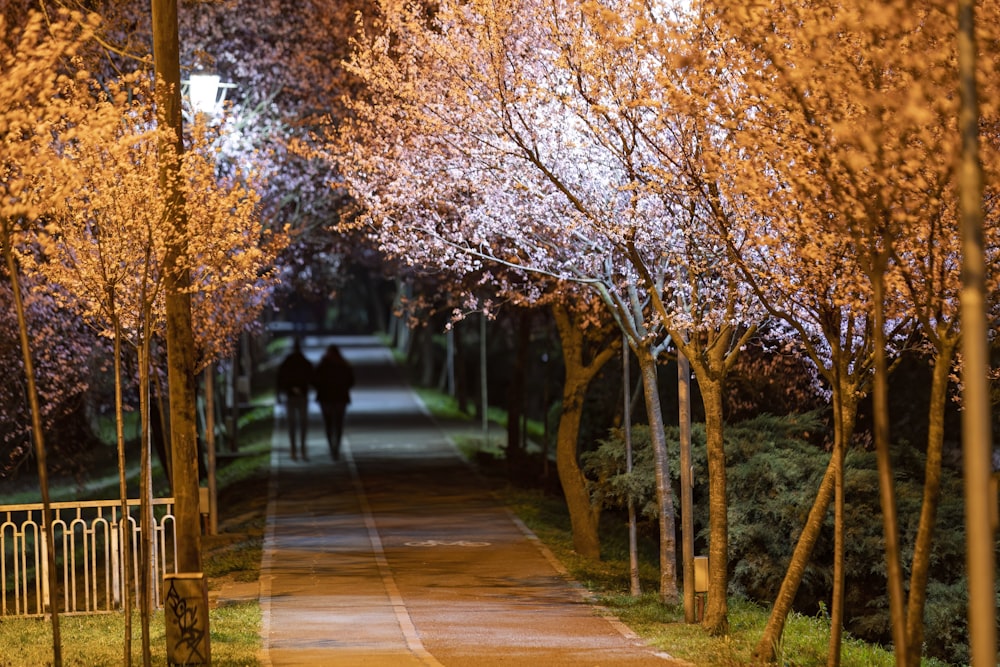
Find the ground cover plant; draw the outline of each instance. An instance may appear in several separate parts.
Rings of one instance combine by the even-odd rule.
[[[729,593],[737,598],[768,605],[777,595],[814,489],[818,487],[830,455],[811,441],[822,428],[817,414],[779,417],[765,415],[729,426],[726,439],[727,473],[730,492]],[[890,633],[878,497],[878,475],[874,452],[862,446],[849,450],[845,463],[846,520],[845,524],[847,585],[845,627],[856,636],[888,645]],[[956,664],[968,663],[963,576],[964,541],[960,481],[957,471],[945,471],[943,486],[944,492],[935,533],[931,591],[927,604],[928,614],[936,620],[927,624],[924,654]],[[644,426],[633,427],[633,446],[636,451],[636,469],[631,477],[624,474],[622,430],[613,430],[596,451],[585,455],[587,466],[606,507],[621,508],[631,490],[639,507],[647,506],[652,489],[647,436]],[[795,608],[801,613],[828,620],[829,594],[833,578],[833,517],[828,515],[797,595]],[[893,449],[900,472],[897,488],[904,546],[913,544],[921,499],[923,459],[919,451],[900,442]],[[696,553],[704,553],[707,492],[704,476],[703,429],[695,424],[694,441]],[[668,430],[672,458],[677,459],[677,429]]]

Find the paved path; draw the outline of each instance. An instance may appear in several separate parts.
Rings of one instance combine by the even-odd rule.
[[[316,361],[327,341],[337,342],[359,377],[349,412],[346,443],[339,462],[333,462],[322,437],[318,412],[313,413],[308,462],[290,460],[287,433],[276,428],[261,584],[265,665],[300,665],[392,667],[587,666],[613,667],[666,666],[679,664],[645,646],[625,628],[584,601],[580,588],[568,581],[546,549],[496,499],[430,419],[400,377],[388,351],[373,338],[304,339],[306,354]]]

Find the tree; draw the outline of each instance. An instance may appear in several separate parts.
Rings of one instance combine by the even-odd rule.
[[[28,398],[31,408],[33,436],[43,502],[43,518],[48,544],[49,591],[57,591],[51,509],[48,488],[46,452],[27,321],[21,290],[15,247],[20,241],[20,233],[31,229],[40,218],[59,206],[61,198],[71,191],[76,182],[65,169],[67,163],[58,155],[58,140],[67,133],[79,117],[79,108],[72,104],[74,94],[80,94],[87,74],[65,64],[91,35],[97,19],[77,13],[61,12],[56,21],[47,27],[40,14],[32,13],[23,28],[0,43],[0,95],[5,102],[0,114],[0,229],[0,238],[12,288],[12,293],[18,320]],[[54,665],[62,665],[58,607],[54,597],[50,609],[53,634]],[[6,22],[0,18],[0,31],[6,34]]]
[[[149,83],[140,74],[107,84],[110,95],[91,106],[74,142],[64,150],[76,169],[89,175],[67,199],[67,210],[40,234],[42,261],[25,263],[46,278],[52,294],[78,313],[101,334],[114,340],[115,384],[120,486],[123,516],[127,516],[121,361],[123,340],[137,350],[142,442],[141,466],[143,545],[142,572],[148,577],[151,554],[150,511],[151,484],[149,462],[151,343],[163,335],[165,262],[173,231],[164,221],[172,214],[169,201],[159,182],[162,161],[182,159],[159,149],[165,129],[154,126]],[[254,193],[238,183],[219,183],[216,178],[214,152],[199,132],[194,146],[184,156],[180,170],[191,235],[183,261],[194,277],[192,288],[198,317],[200,349],[207,360],[225,353],[235,333],[250,325],[260,308],[271,270],[267,265],[275,252],[263,243]],[[148,622],[151,582],[144,579],[142,593],[144,655],[148,655]],[[130,603],[126,595],[126,620],[130,619]]]
[[[350,163],[371,165],[355,169],[354,185],[382,228],[422,234],[440,249],[439,261],[451,262],[458,252],[587,284],[596,290],[628,338],[640,361],[655,442],[662,429],[655,366],[662,349],[672,343],[688,354],[711,402],[737,350],[754,329],[746,325],[750,299],[726,273],[705,233],[702,214],[672,167],[682,156],[678,125],[691,120],[684,109],[665,105],[659,90],[682,61],[670,55],[672,31],[685,22],[637,3],[589,4],[585,7],[518,2],[500,5],[437,6],[426,28],[427,17],[384,4],[385,37],[365,40],[355,58],[355,69],[364,76],[374,102],[358,116],[383,132],[375,145],[355,126],[362,149],[349,152]],[[725,457],[713,457],[715,558],[710,626],[717,632],[725,629]],[[721,433],[721,410],[711,410],[716,432]],[[674,564],[661,561],[661,575],[669,576]],[[676,588],[662,585],[664,597],[676,596]],[[662,470],[666,469],[665,448],[659,449]]]
[[[449,141],[458,140],[467,145],[470,152],[480,149],[489,152],[490,145],[476,145],[478,123],[488,122],[490,118],[469,116],[470,107],[452,106],[457,115],[467,114],[466,118],[434,119],[433,114],[443,109],[421,109],[419,100],[407,108],[413,123],[406,126],[406,132],[423,126],[424,130],[402,138],[385,120],[379,125],[381,106],[358,110],[371,129],[385,134],[346,137],[351,161],[343,163],[345,170],[350,169],[357,194],[372,218],[379,221],[386,250],[414,250],[407,241],[416,229],[424,230],[423,247],[431,250],[427,263],[450,265],[464,262],[476,270],[483,261],[498,262],[517,270],[534,269],[556,278],[585,282],[578,276],[584,269],[571,266],[570,252],[548,236],[558,223],[577,217],[565,210],[547,210],[545,198],[558,196],[558,186],[539,179],[534,167],[513,153],[506,158],[495,154],[483,158],[491,160],[481,168],[477,157],[473,159],[467,176],[456,182],[457,166],[464,164],[461,152],[448,149]],[[377,89],[385,104],[399,104],[399,83],[411,92],[430,82],[401,81],[391,78],[401,74],[390,60],[378,64],[390,69],[368,74],[383,79],[369,81],[372,91]],[[676,597],[672,547],[664,549],[663,570],[665,597]],[[665,543],[673,545],[672,500],[668,491],[662,495],[664,502],[662,520],[671,527],[663,532]],[[647,353],[643,358],[650,372],[645,377],[653,380],[649,414],[660,415],[655,390],[655,356]],[[623,315],[631,320],[633,303],[628,296],[618,298],[606,293]],[[439,44],[434,47],[459,62],[479,55],[468,52],[466,44],[458,57],[450,48]],[[373,146],[387,146],[400,139],[408,143],[405,155],[397,149],[385,154]],[[633,337],[647,350],[658,341],[656,334],[640,337],[633,328]],[[582,224],[568,235],[584,242],[588,233]],[[513,215],[523,222],[519,231],[502,221]],[[406,160],[408,155],[423,162],[418,174]],[[493,241],[499,246],[478,256],[476,252]],[[451,122],[458,131],[446,137],[444,125]],[[390,172],[391,159],[398,159],[402,171]],[[629,278],[605,276],[615,284],[625,284]],[[463,223],[482,225],[479,229],[462,230]],[[405,18],[419,28],[419,19],[412,16]],[[511,239],[509,232],[520,231],[520,240]],[[392,179],[408,170],[412,177]],[[465,212],[474,210],[476,218],[472,221]],[[386,176],[376,183],[372,180],[378,173]],[[377,49],[362,56],[379,56]],[[406,228],[406,236],[392,232]],[[352,133],[361,129],[360,124],[350,128]],[[497,234],[507,226],[507,235]],[[550,253],[544,262],[535,261]],[[526,204],[531,210],[517,210]],[[566,239],[565,229],[558,236]],[[375,63],[361,63],[362,68]]]
[[[939,442],[929,442],[924,514],[915,552],[909,613],[904,612],[905,601],[889,446],[886,378],[891,362],[886,356],[911,317],[919,320],[936,350],[935,411],[940,416],[954,340],[949,341],[954,255],[945,226],[953,200],[950,194],[953,162],[939,157],[955,154],[951,87],[953,58],[947,38],[951,7],[935,3],[915,11],[909,5],[890,3],[871,13],[867,5],[771,3],[738,6],[707,2],[715,44],[729,41],[709,70],[732,74],[713,101],[729,119],[726,136],[733,150],[724,163],[734,176],[733,190],[757,212],[760,221],[729,238],[735,257],[756,257],[746,273],[774,314],[782,316],[810,340],[801,324],[808,320],[826,352],[813,358],[827,357],[836,419],[848,426],[845,410],[856,411],[858,381],[871,377],[886,551],[886,566],[897,658],[902,664],[918,662],[929,539],[936,503]],[[837,569],[832,610],[830,664],[838,663],[843,589],[841,467],[845,439],[837,436],[831,464],[788,576],[756,654],[771,659],[799,566],[833,487],[837,487]],[[849,352],[844,336],[853,322],[867,322],[860,357]],[[931,438],[941,434],[932,422]]]

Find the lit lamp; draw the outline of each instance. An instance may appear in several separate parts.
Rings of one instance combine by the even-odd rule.
[[[189,96],[192,107],[196,113],[210,113],[214,111],[217,103],[218,92],[221,86],[221,79],[218,74],[199,73],[190,75],[189,82]]]
[[[235,83],[222,83],[220,75],[206,72],[193,73],[186,82],[188,90],[188,96],[192,110],[196,113],[214,114],[219,104],[225,101],[226,92],[227,88],[235,88]]]

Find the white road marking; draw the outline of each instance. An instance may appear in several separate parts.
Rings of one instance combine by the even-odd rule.
[[[373,553],[385,588],[409,650],[428,667],[445,667],[426,650],[421,641],[403,600],[388,563],[369,502],[359,475],[357,467],[352,455],[347,437],[343,439],[342,453],[348,466],[372,547]]]

